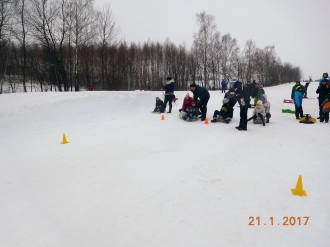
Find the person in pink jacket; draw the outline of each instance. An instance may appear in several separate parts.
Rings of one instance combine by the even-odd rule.
[[[187,112],[190,107],[191,109],[193,99],[194,98],[190,97],[189,93],[187,93],[184,99],[182,107],[179,111],[179,112],[183,111]]]

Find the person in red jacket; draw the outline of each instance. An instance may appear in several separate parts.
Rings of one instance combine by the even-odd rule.
[[[179,111],[179,112],[183,111],[187,112],[190,107],[191,109],[193,99],[194,98],[190,97],[189,93],[187,93],[184,99],[182,107]]]

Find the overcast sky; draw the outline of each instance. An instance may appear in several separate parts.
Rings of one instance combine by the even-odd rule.
[[[263,48],[270,45],[274,45],[278,57],[280,57],[282,62],[289,62],[301,68],[305,79],[311,76],[315,79],[321,77],[324,71],[330,73],[330,0],[200,0],[95,0],[95,7],[100,8],[109,2],[117,23],[121,28],[121,34],[128,43],[137,42],[158,41],[162,43],[168,38],[177,45],[185,43],[189,49],[193,41],[193,35],[198,29],[196,14],[204,11],[208,14],[214,16],[217,27],[221,34],[230,33],[232,37],[236,39],[241,50],[243,50],[247,40],[254,40],[258,48]]]

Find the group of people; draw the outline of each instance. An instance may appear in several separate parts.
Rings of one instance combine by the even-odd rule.
[[[240,109],[240,122],[236,129],[247,131],[247,123],[252,120],[257,124],[262,124],[264,127],[271,117],[270,110],[270,105],[262,85],[253,80],[251,84],[250,80],[245,84],[235,78],[236,79],[227,93],[225,93],[221,108],[219,110],[215,110],[211,122],[214,123],[219,122],[230,123],[233,117],[234,107],[238,102]],[[198,115],[201,121],[205,121],[207,112],[207,105],[210,98],[210,94],[207,89],[194,83],[190,84],[190,89],[193,94],[192,98],[188,92],[183,101],[183,105],[179,111],[183,120],[187,121],[192,120],[198,120]],[[328,73],[324,73],[322,78],[316,91],[318,95],[319,107],[319,116],[320,122],[329,122],[330,102],[330,79]],[[174,93],[174,80],[169,76],[164,84],[165,96],[164,103],[158,96],[156,99],[156,104],[154,112],[164,112],[168,103],[169,105],[169,109],[168,113],[171,113],[172,107],[172,102],[176,100]],[[307,98],[307,87],[309,83],[304,86],[297,80],[291,91],[291,98],[294,102],[296,119],[300,119],[304,116],[302,104],[303,98]],[[254,108],[252,117],[248,118],[248,108]],[[251,99],[253,99],[253,104],[251,105]]]

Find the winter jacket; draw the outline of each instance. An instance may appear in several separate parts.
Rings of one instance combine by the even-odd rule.
[[[225,119],[233,115],[233,107],[228,104],[230,103],[227,103],[223,104],[220,110],[220,111],[219,115],[223,117],[223,119]]]
[[[322,83],[325,78],[327,80],[327,84],[330,84],[330,77],[329,76],[327,77],[323,77],[320,79],[319,84],[323,84]]]
[[[233,86],[236,90],[236,94],[238,95],[242,94],[243,91],[242,86],[242,81],[241,83],[238,79]]]
[[[317,94],[319,94],[319,101],[321,104],[324,100],[324,98],[325,96],[330,94],[330,87],[326,84],[327,85],[320,84],[317,90],[316,91]]]
[[[161,99],[157,100],[156,98],[156,104],[155,105],[156,107],[161,106],[163,105],[163,101]]]
[[[328,100],[329,101],[324,101],[322,104],[322,112],[330,112],[330,101]]]
[[[265,93],[263,96],[265,100],[264,102],[263,100],[263,106],[265,110],[266,113],[270,113],[270,104],[267,100],[267,96]]]
[[[187,109],[191,108],[193,99],[194,98],[190,97],[188,99],[185,97],[183,102],[182,109],[183,111]]]
[[[302,91],[301,91],[303,95],[305,91],[304,86],[303,87],[300,83],[299,85],[294,85],[292,88],[291,99],[294,99],[294,96],[296,89],[297,86],[301,86],[302,87]]]
[[[226,88],[227,87],[227,83],[224,81],[222,81],[221,84],[222,88]]]
[[[263,106],[262,102],[259,100],[257,103],[256,107],[254,108],[253,115],[258,116],[260,114],[262,114],[264,118],[266,115],[265,108]]]
[[[259,101],[262,94],[263,96],[265,93],[264,89],[263,88],[259,88],[257,93],[257,97]]]
[[[248,92],[249,96],[252,96],[252,88],[253,90],[251,82],[249,85],[249,83],[245,85],[245,87]],[[243,90],[244,92],[244,89]]]
[[[252,95],[250,96],[254,97],[252,98],[257,97],[259,89],[259,87],[254,87],[252,90]]]
[[[170,80],[165,82],[163,86],[164,86],[165,94],[166,95],[174,95],[174,79],[172,79]]]
[[[228,104],[233,107],[234,107],[234,106],[236,103],[237,102],[236,95],[235,91],[230,91],[232,90],[234,89],[232,89],[230,90],[225,94],[224,98],[225,98],[229,99],[229,103]]]
[[[193,93],[193,97],[196,103],[197,101],[198,103],[197,105],[199,109],[201,106],[200,104],[205,100],[203,99],[207,99],[210,98],[210,94],[209,93],[205,88],[198,85],[196,85],[195,91],[191,90]],[[198,101],[199,98],[199,103]]]
[[[294,94],[294,104],[298,107],[300,107],[302,104],[303,95],[302,91],[300,91],[296,90]]]

